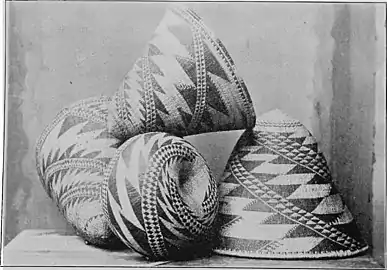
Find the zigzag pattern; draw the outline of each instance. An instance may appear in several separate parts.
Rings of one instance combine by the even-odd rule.
[[[169,257],[188,246],[194,245],[199,239],[208,234],[217,211],[217,190],[215,181],[210,175],[208,167],[200,167],[207,172],[206,178],[201,178],[200,183],[208,183],[204,190],[190,190],[191,194],[185,195],[180,190],[181,186],[188,183],[180,183],[179,166],[183,162],[194,163],[198,159],[204,162],[203,158],[198,154],[194,147],[182,139],[163,133],[157,133],[153,132],[135,136],[124,143],[118,150],[105,173],[105,178],[102,189],[104,194],[102,198],[104,212],[109,218],[109,222],[116,233],[126,244],[147,257],[162,258]],[[185,196],[192,196],[198,200],[199,211],[194,210],[186,200]],[[186,181],[194,181],[193,176],[189,176]],[[126,175],[132,175],[128,179]]]
[[[279,111],[272,111],[258,120],[256,127],[252,130],[247,130],[239,139],[229,159],[220,187],[220,215],[222,220],[221,239],[219,246],[215,249],[216,253],[241,256],[264,258],[308,258],[345,257],[365,251],[368,247],[359,234],[356,225],[350,212],[343,202],[339,193],[334,188],[327,163],[323,155],[319,150],[315,139],[308,130],[297,121],[289,118]]]
[[[309,137],[292,138],[293,133],[278,133],[276,134],[264,132],[257,132],[258,142],[261,145],[265,146],[274,151],[286,157],[299,164],[307,167],[311,170],[325,178],[330,177],[330,172],[325,159],[322,154],[317,152],[317,142],[310,144],[310,140],[305,139]],[[312,135],[308,132],[310,137]]]
[[[107,124],[107,104],[112,101],[104,96],[80,101],[65,108],[56,116],[54,120],[43,132],[36,147],[36,159],[38,173],[44,188],[49,196],[56,202],[57,206],[66,219],[85,240],[94,245],[101,246],[115,243],[116,238],[109,229],[104,218],[101,219],[102,209],[95,208],[100,199],[100,186],[103,180],[103,173],[119,142],[108,133]],[[85,227],[85,223],[90,225],[91,220],[93,225]]]
[[[99,183],[89,184],[91,183],[81,183],[75,186],[69,185],[62,189],[58,196],[58,201],[65,211],[67,207],[70,207],[76,204],[81,204],[87,201],[96,201],[100,200],[99,192],[101,187]]]
[[[312,214],[304,210],[297,207],[289,201],[275,193],[268,187],[245,170],[240,162],[236,158],[231,161],[232,171],[236,178],[242,180],[242,184],[249,190],[254,190],[254,194],[260,195],[259,198],[263,200],[271,207],[272,207],[290,219],[295,220],[323,235],[327,238],[338,243],[351,250],[358,248],[362,244],[351,237],[339,231],[335,228],[321,220]]]
[[[160,226],[161,226],[165,244],[170,253],[177,252],[180,246],[184,246],[185,243],[189,241],[194,242],[196,238],[186,228],[185,224],[181,220],[181,215],[177,214],[174,206],[172,196],[168,187],[170,181],[159,181],[159,186],[160,190],[158,198],[158,211],[160,214]],[[171,158],[165,163],[161,178],[162,177],[173,178],[168,172],[167,167],[171,166],[169,163],[174,159],[178,158]]]
[[[220,41],[214,38],[212,33],[204,25],[195,13],[187,9],[172,9],[167,11],[147,45],[144,55],[136,61],[135,65],[128,73],[114,97],[113,107],[110,112],[109,131],[117,137],[127,139],[139,133],[154,131],[168,132],[178,136],[182,136],[208,132],[248,128],[254,125],[255,115],[251,100],[246,87],[242,80],[236,75],[233,61]]]

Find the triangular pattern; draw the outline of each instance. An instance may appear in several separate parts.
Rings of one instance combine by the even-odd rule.
[[[245,131],[238,141],[228,161],[224,177],[219,186],[222,201],[254,201],[242,210],[248,210],[254,213],[244,216],[237,204],[220,204],[220,212],[240,216],[237,221],[221,224],[220,242],[215,249],[215,253],[246,257],[265,258],[314,258],[345,257],[359,254],[369,248],[359,233],[352,215],[342,200],[339,193],[335,190],[327,164],[323,154],[319,151],[317,143],[308,130],[298,121],[291,118],[276,109],[259,118],[254,129]],[[263,247],[261,241],[268,241]],[[229,191],[222,192],[227,186]]]
[[[246,86],[236,71],[233,61],[222,43],[193,11],[184,7],[172,7],[167,10],[148,42],[143,56],[139,57],[132,69],[127,73],[120,87],[114,95],[112,105],[109,109],[109,130],[115,137],[127,139],[137,134],[152,131],[159,131],[166,132],[179,136],[184,136],[210,132],[245,129],[253,127],[256,118],[251,99]]]
[[[87,120],[81,117],[75,116],[69,116],[71,117],[66,117],[66,119],[64,120],[60,130],[58,134],[58,138],[63,135],[63,134],[74,126],[79,124],[82,123],[86,122]]]
[[[67,221],[83,239],[96,246],[105,247],[119,243],[120,241],[109,228],[99,203],[101,199],[100,190],[103,179],[103,172],[116,150],[112,145],[118,145],[119,141],[110,135],[107,128],[107,107],[110,99],[102,96],[79,101],[63,109],[46,128],[40,136],[36,149],[37,169],[47,193],[55,202],[59,210]]]
[[[165,259],[185,250],[193,247],[204,239],[206,241],[216,217],[218,205],[216,182],[211,176],[209,169],[204,160],[193,146],[181,138],[166,133],[152,132],[134,136],[120,146],[105,173],[105,177],[102,188],[103,192],[102,204],[104,212],[116,234],[127,246],[131,247],[148,258],[159,259]],[[180,177],[180,173],[184,174],[182,165],[187,165],[190,170],[184,182]]]
[[[207,96],[206,98],[209,106],[210,106],[217,111],[221,112],[222,113],[227,116],[231,116],[230,115],[229,109],[227,107],[227,106],[223,100],[224,99],[219,91],[217,85],[212,80],[217,81],[223,78],[215,78],[217,77],[207,75],[206,83],[208,88],[207,89]],[[211,90],[213,91],[209,91],[209,89]]]
[[[82,134],[83,133],[96,131],[105,129],[105,126],[103,124],[96,122],[98,123],[92,122],[87,122],[87,124],[80,130],[78,134]]]

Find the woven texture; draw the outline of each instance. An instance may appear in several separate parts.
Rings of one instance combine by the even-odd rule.
[[[144,256],[153,259],[177,258],[198,247],[208,245],[209,238],[214,220],[218,210],[217,189],[216,184],[204,160],[192,145],[180,138],[163,133],[155,133],[151,132],[133,137],[124,143],[118,150],[107,171],[103,187],[103,207],[112,229],[126,245]]]
[[[118,146],[118,140],[110,136],[107,131],[107,103],[109,99],[105,97],[95,97],[78,102],[61,110],[51,123],[43,132],[36,146],[36,155],[37,171],[44,188],[51,199],[55,201],[60,211],[64,216],[68,223],[72,225],[78,234],[91,244],[99,246],[115,246],[119,241],[111,231],[104,217],[100,202],[101,198],[100,189],[103,181],[104,171]]]
[[[220,239],[215,250],[216,253],[245,257],[266,258],[300,259],[305,258],[347,257],[365,251],[368,247],[361,237],[353,217],[333,184],[327,163],[317,144],[316,140],[300,122],[291,118],[278,110],[274,110],[259,118],[254,129],[245,131],[237,143],[231,155],[219,187],[220,197]]]
[[[184,136],[202,133],[250,128],[254,126],[255,120],[255,114],[251,99],[244,83],[241,78],[237,75],[233,61],[223,45],[210,31],[193,11],[185,8],[171,6],[166,12],[147,45],[142,56],[135,62],[134,66],[126,76],[113,98],[109,111],[109,129],[117,138],[126,139],[141,133],[158,131],[170,133],[179,136]]]

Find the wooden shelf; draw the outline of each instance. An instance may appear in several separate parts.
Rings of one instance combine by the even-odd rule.
[[[52,230],[25,230],[16,237],[4,248],[3,259],[3,266],[12,266],[12,270],[17,266],[23,267],[28,266],[37,268],[44,266],[66,267],[81,266],[86,266],[95,268],[108,266],[109,269],[129,267],[144,267],[179,268],[183,267],[194,268],[204,268],[208,267],[215,268],[286,268],[304,269],[323,268],[350,268],[385,269],[369,255],[356,256],[352,258],[329,260],[269,260],[247,259],[235,257],[214,255],[212,256],[188,261],[174,262],[169,261],[155,262],[149,262],[136,253],[129,251],[111,251],[100,249],[84,244],[83,240],[78,237],[64,232]]]

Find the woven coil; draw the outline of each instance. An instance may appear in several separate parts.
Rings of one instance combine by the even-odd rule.
[[[100,192],[105,170],[120,142],[107,133],[107,103],[111,100],[107,97],[102,96],[82,100],[62,109],[42,133],[36,145],[36,161],[37,171],[41,182],[49,197],[54,201],[66,220],[84,240],[93,245],[104,247],[112,247],[119,246],[120,242],[110,229],[103,214],[100,202],[101,196]]]
[[[103,188],[103,206],[104,212],[114,233],[130,248],[146,257],[157,260],[162,259],[175,258],[186,254],[188,250],[207,245],[212,232],[212,227],[218,208],[217,190],[215,182],[205,161],[192,145],[180,138],[164,133],[152,132],[133,137],[125,142],[117,151],[106,172]]]
[[[188,8],[177,6],[172,6],[167,11],[156,29],[152,38],[148,43],[142,57],[138,59],[113,96],[109,111],[109,131],[119,139],[127,139],[140,133],[161,131],[180,136],[184,136],[209,132],[224,131],[249,128],[255,124],[255,114],[251,99],[246,86],[242,79],[238,76],[233,61],[224,46],[204,24],[197,14]]]
[[[239,139],[231,155],[219,186],[220,198],[219,224],[220,228],[219,241],[214,253],[244,257],[282,259],[338,258],[352,256],[368,250],[368,246],[361,236],[354,219],[339,193],[334,187],[328,166],[315,138],[300,122],[291,118],[279,110],[274,110],[259,118],[254,129],[246,130]]]

